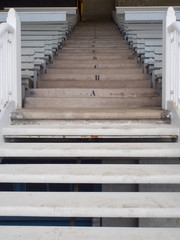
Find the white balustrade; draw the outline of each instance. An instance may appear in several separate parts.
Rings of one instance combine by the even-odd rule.
[[[21,45],[20,34],[21,30],[19,17],[14,9],[10,9],[7,18],[7,22],[0,24],[0,112],[6,108],[11,101],[15,102],[15,108],[21,108],[21,104],[22,100],[21,95]]]
[[[169,8],[166,15],[164,20],[163,31],[163,78],[162,101],[162,105],[164,109],[168,109],[168,102],[172,102],[174,106],[175,104],[176,109],[180,110],[180,22],[177,21],[176,18],[175,12],[173,8]]]

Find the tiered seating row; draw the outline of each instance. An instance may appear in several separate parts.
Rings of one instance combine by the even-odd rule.
[[[113,13],[113,18],[116,24],[120,30],[124,35],[124,37],[127,42],[132,50],[133,54],[137,55],[137,60],[141,65],[144,73],[148,73],[151,81],[152,87],[157,87],[161,89],[162,75],[162,46],[163,28],[162,24],[167,6],[162,9],[156,8],[122,8],[118,7]],[[177,20],[180,20],[180,12],[178,12],[180,9],[179,7],[175,7]]]
[[[73,30],[77,23],[76,8],[72,8],[68,10],[67,8],[59,9],[44,9],[44,13],[41,9],[32,8],[34,9],[24,9],[20,8],[22,9],[18,9],[21,22],[21,52],[22,71],[23,93],[24,96],[25,87],[26,88],[30,86],[36,87],[37,82],[41,73],[45,73],[47,68],[48,64],[52,63],[55,55],[57,55],[62,46],[66,40],[68,36]],[[0,22],[6,21],[7,15],[6,10],[0,13]]]

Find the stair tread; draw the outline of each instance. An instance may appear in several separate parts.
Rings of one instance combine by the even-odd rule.
[[[61,164],[19,164],[10,165],[5,164],[0,167],[0,182],[3,183],[59,183],[69,183],[90,184],[94,184],[98,183],[101,184],[132,184],[179,184],[180,180],[180,165],[159,165],[155,164],[147,165],[130,165],[128,164],[124,165],[110,164],[106,165],[88,164],[79,165],[75,164],[71,165]]]
[[[131,193],[128,192],[124,193],[117,193],[112,192],[108,193],[102,192],[93,192],[95,193],[87,192],[23,192],[0,192],[0,216],[21,216],[54,217],[127,217],[132,218],[136,217],[167,218],[179,218],[180,216],[179,206],[180,198],[180,193],[146,193],[137,192]]]
[[[180,228],[133,228],[125,227],[127,228],[107,227],[49,227],[35,227],[29,226],[31,227],[21,226],[1,226],[0,229],[2,239],[11,240],[25,240],[23,239],[30,240],[46,240],[59,239],[59,236],[61,236],[61,239],[73,240],[77,240],[81,239],[92,240],[94,239],[99,240],[117,240],[121,239],[126,240],[138,240],[139,238],[142,240],[147,240],[147,235],[149,240],[168,240],[172,239],[175,240],[179,240],[180,232]]]
[[[173,157],[180,157],[180,144],[178,143],[127,143],[68,143],[24,143],[0,143],[0,156],[3,157],[64,157],[123,157]]]
[[[54,64],[49,66],[49,69],[53,69],[57,68],[60,69],[70,69],[74,68],[79,69],[85,69],[83,68],[90,69],[95,69],[96,66],[96,69],[122,69],[131,68],[135,69],[139,67],[139,65],[138,64],[133,62],[131,63],[113,63],[115,64],[109,63],[110,64],[104,63],[83,63],[77,62],[79,63],[74,62],[72,63],[71,61],[67,63],[67,62],[60,61],[59,63],[58,59]]]
[[[112,88],[103,88],[105,89],[100,88],[92,89],[92,87],[88,87],[90,88],[59,88],[52,89],[54,88],[40,89],[30,89],[26,91],[26,96],[29,97],[35,97],[33,98],[40,97],[47,97],[49,96],[53,98],[56,97],[88,97],[92,96],[96,98],[97,97],[112,97],[110,98],[117,97],[125,97],[148,96],[158,96],[160,92],[156,89],[146,88],[118,88],[120,89]]]
[[[47,74],[61,74],[59,75],[68,74],[76,74],[91,75],[89,74],[98,75],[98,74],[105,75],[105,74],[107,75],[111,74],[112,76],[117,74],[121,74],[125,75],[126,74],[130,75],[133,74],[138,73],[137,75],[138,77],[140,73],[143,77],[144,75],[139,67],[135,68],[131,68],[117,69],[87,69],[89,68],[78,69],[74,68],[76,69],[70,68],[72,69],[65,69],[53,68],[53,64],[52,67],[47,69]]]
[[[71,80],[68,80],[67,78],[63,80],[58,80],[58,76],[55,76],[56,79],[49,79],[49,77],[44,81],[45,80],[41,81],[43,80],[38,81],[38,87],[41,88],[83,88],[81,89],[88,88],[99,88],[106,89],[110,87],[111,88],[134,88],[132,87],[138,88],[136,87],[143,88],[150,88],[151,83],[149,81],[141,79],[142,80],[134,80],[136,79],[131,80],[125,79],[127,80],[117,80],[113,81],[109,80],[98,81],[92,80],[93,76],[91,77],[90,75],[90,78],[91,80],[82,81],[84,80],[79,80],[79,76],[78,75],[77,79],[73,79],[73,75]]]
[[[27,119],[82,119],[92,119],[96,120],[103,119],[149,119],[147,120],[154,119],[164,119],[167,112],[167,111],[163,110],[160,108],[156,107],[153,108],[137,108],[131,109],[109,108],[76,108],[72,109],[72,108],[49,109],[39,109],[41,108],[35,109],[30,109],[32,108],[27,109],[25,108],[21,110],[13,112],[11,115],[11,118],[20,120]]]
[[[44,135],[44,136],[48,135],[52,136],[52,135],[56,136],[61,135],[68,135],[72,136],[72,135],[95,136],[105,135],[128,136],[165,136],[169,135],[172,136],[179,136],[179,128],[175,127],[171,125],[160,125],[152,124],[150,125],[144,124],[140,126],[138,124],[134,125],[130,125],[114,124],[110,124],[99,126],[97,124],[89,124],[85,123],[80,125],[71,123],[71,126],[62,125],[56,126],[42,125],[44,126],[38,125],[14,125],[3,128],[2,131],[3,135],[22,135],[20,136],[29,135]]]
[[[52,73],[47,73],[47,74],[42,76],[41,79],[43,81],[49,80],[50,81],[57,80],[62,81],[60,80],[70,81],[68,80],[77,81],[82,81],[82,87],[83,85],[83,81],[98,81],[98,80],[103,82],[104,81],[121,81],[134,80],[134,81],[138,80],[145,81],[149,82],[146,75],[144,75],[140,72],[135,74],[136,73],[131,73],[125,72],[121,74],[117,73],[107,73],[109,74],[99,73],[97,71],[97,74],[95,73],[56,73],[55,71]],[[96,79],[96,75],[97,77],[99,74],[99,79]],[[54,69],[53,69],[51,70],[56,70]],[[59,69],[58,70],[59,72]]]
[[[27,108],[53,108],[57,109],[64,108],[84,108],[86,107],[88,111],[88,108],[105,108],[109,107],[114,108],[119,108],[121,109],[129,107],[133,108],[144,107],[160,107],[161,105],[161,97],[157,96],[145,97],[126,97],[122,98],[116,97],[117,98],[105,97],[99,97],[93,98],[95,97],[67,97],[53,98],[49,97],[43,98],[37,98],[29,97],[25,99],[24,103],[24,107]]]

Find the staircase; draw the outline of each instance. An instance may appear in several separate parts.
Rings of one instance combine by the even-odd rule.
[[[27,96],[24,103],[24,109],[21,111],[16,111],[12,116],[13,121],[20,121],[59,120],[93,120],[105,120],[109,119],[114,120],[150,120],[163,121],[167,113],[161,109],[161,98],[157,89],[152,89],[147,76],[142,73],[140,68],[125,42],[113,23],[109,22],[105,23],[83,23],[78,28],[71,36],[59,54],[55,59],[54,63],[47,69],[47,74],[43,75],[38,83],[38,89],[32,89],[27,92]]]
[[[12,113],[12,125],[3,129],[4,143],[0,143],[0,154],[1,158],[0,183],[27,184],[72,184],[73,192],[52,191],[54,190],[40,192],[32,191],[0,192],[0,217],[70,218],[71,227],[37,227],[30,226],[0,227],[1,238],[11,240],[31,239],[35,240],[42,239],[97,239],[101,240],[124,239],[178,240],[180,235],[180,195],[179,191],[180,175],[180,146],[178,142],[179,129],[171,124],[167,117],[169,113],[161,108],[161,98],[157,89],[152,89],[147,76],[142,73],[134,57],[113,23],[109,22],[105,23],[81,23],[70,37],[59,54],[38,83],[38,89],[28,89],[23,110],[17,110]],[[92,228],[77,227],[77,218],[92,218]],[[87,184],[100,185],[102,191],[94,192],[88,192]],[[86,184],[84,190],[80,189],[82,184]]]

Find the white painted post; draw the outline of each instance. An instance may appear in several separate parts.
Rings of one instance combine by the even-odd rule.
[[[180,32],[178,35],[178,43],[177,41],[178,49],[178,85],[177,89],[178,97],[178,110],[180,110]]]
[[[17,109],[21,109],[22,105],[22,92],[21,87],[22,89],[21,80],[21,26],[19,17],[17,13],[14,9],[10,9],[8,13],[7,22],[8,23],[13,27],[15,31],[13,35],[12,36],[12,52],[13,50],[12,57],[12,62],[11,60],[12,66],[11,65],[13,80],[12,93],[12,97],[15,102],[15,105]]]
[[[167,103],[171,98],[171,75],[171,36],[169,32],[168,31],[168,27],[173,23],[176,21],[176,17],[174,9],[172,7],[168,8],[168,9],[164,19],[163,26],[163,71],[162,90],[162,107],[163,109],[167,109]]]

